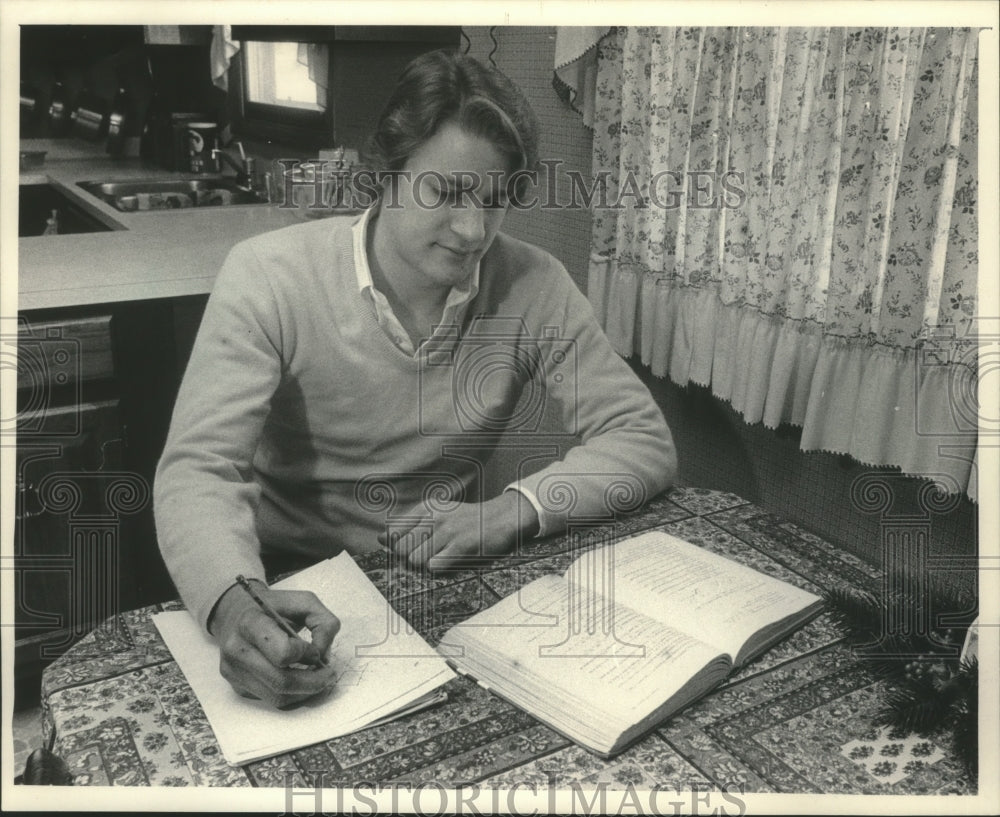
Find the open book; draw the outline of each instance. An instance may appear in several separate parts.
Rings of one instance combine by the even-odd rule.
[[[588,749],[605,756],[616,754],[662,721],[713,688],[732,671],[805,623],[823,606],[822,598],[664,533],[650,532],[586,553],[572,563],[565,575],[544,576],[448,631],[437,647],[457,669]]]
[[[330,692],[291,709],[279,711],[260,701],[242,698],[219,673],[219,653],[217,643],[202,631],[188,611],[155,613],[153,620],[201,704],[227,761],[242,764],[350,733],[392,719],[445,699],[441,686],[455,676],[441,656],[405,624],[347,553],[340,553],[274,585],[275,589],[310,590],[341,620],[341,627],[326,658],[338,669],[338,683]]]

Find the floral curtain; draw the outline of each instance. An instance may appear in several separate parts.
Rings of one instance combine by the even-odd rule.
[[[656,375],[708,385],[752,423],[800,425],[802,449],[846,453],[867,464],[891,466],[936,480],[946,491],[975,493],[977,343],[977,32],[968,29],[726,28],[618,28],[599,45],[593,175],[607,197],[595,207],[588,296],[620,354],[639,354]]]

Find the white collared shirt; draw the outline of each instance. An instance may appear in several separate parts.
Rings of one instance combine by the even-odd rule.
[[[367,231],[373,207],[363,213],[353,226],[354,263],[359,290],[372,304],[375,316],[379,325],[396,346],[409,355],[415,355],[417,350],[395,313],[384,293],[375,287],[367,257],[366,244]],[[433,328],[432,338],[441,327],[462,325],[468,306],[479,292],[480,266],[477,262],[476,269],[464,285],[452,287],[448,294],[439,324]]]

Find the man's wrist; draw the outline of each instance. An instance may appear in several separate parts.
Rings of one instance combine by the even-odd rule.
[[[216,602],[208,616],[206,623],[206,627],[209,633],[214,636],[218,634],[219,623],[227,618],[233,609],[254,604],[253,600],[241,589],[239,584],[234,582],[230,587],[226,589]],[[247,581],[258,584],[262,589],[267,589],[268,585],[261,579],[252,578]]]

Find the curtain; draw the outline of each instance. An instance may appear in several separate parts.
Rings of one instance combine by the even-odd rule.
[[[592,173],[608,199],[594,210],[588,295],[619,354],[638,354],[656,375],[708,386],[752,423],[801,425],[801,449],[846,453],[866,464],[891,466],[935,480],[944,491],[974,494],[977,423],[977,34],[967,29],[618,28],[599,45]]]
[[[329,47],[327,43],[298,43],[297,58],[299,64],[307,66],[309,79],[315,84],[316,90],[315,104],[322,110],[326,110],[328,89]]]
[[[553,86],[561,99],[581,115],[586,126],[593,127],[596,92],[597,60],[597,44],[609,31],[609,27],[563,26],[556,29],[555,42],[555,61],[553,77]]]
[[[210,73],[214,85],[225,91],[228,91],[228,70],[231,61],[239,51],[240,43],[234,39],[232,32],[232,26],[217,25],[212,28],[212,37],[210,47]]]

